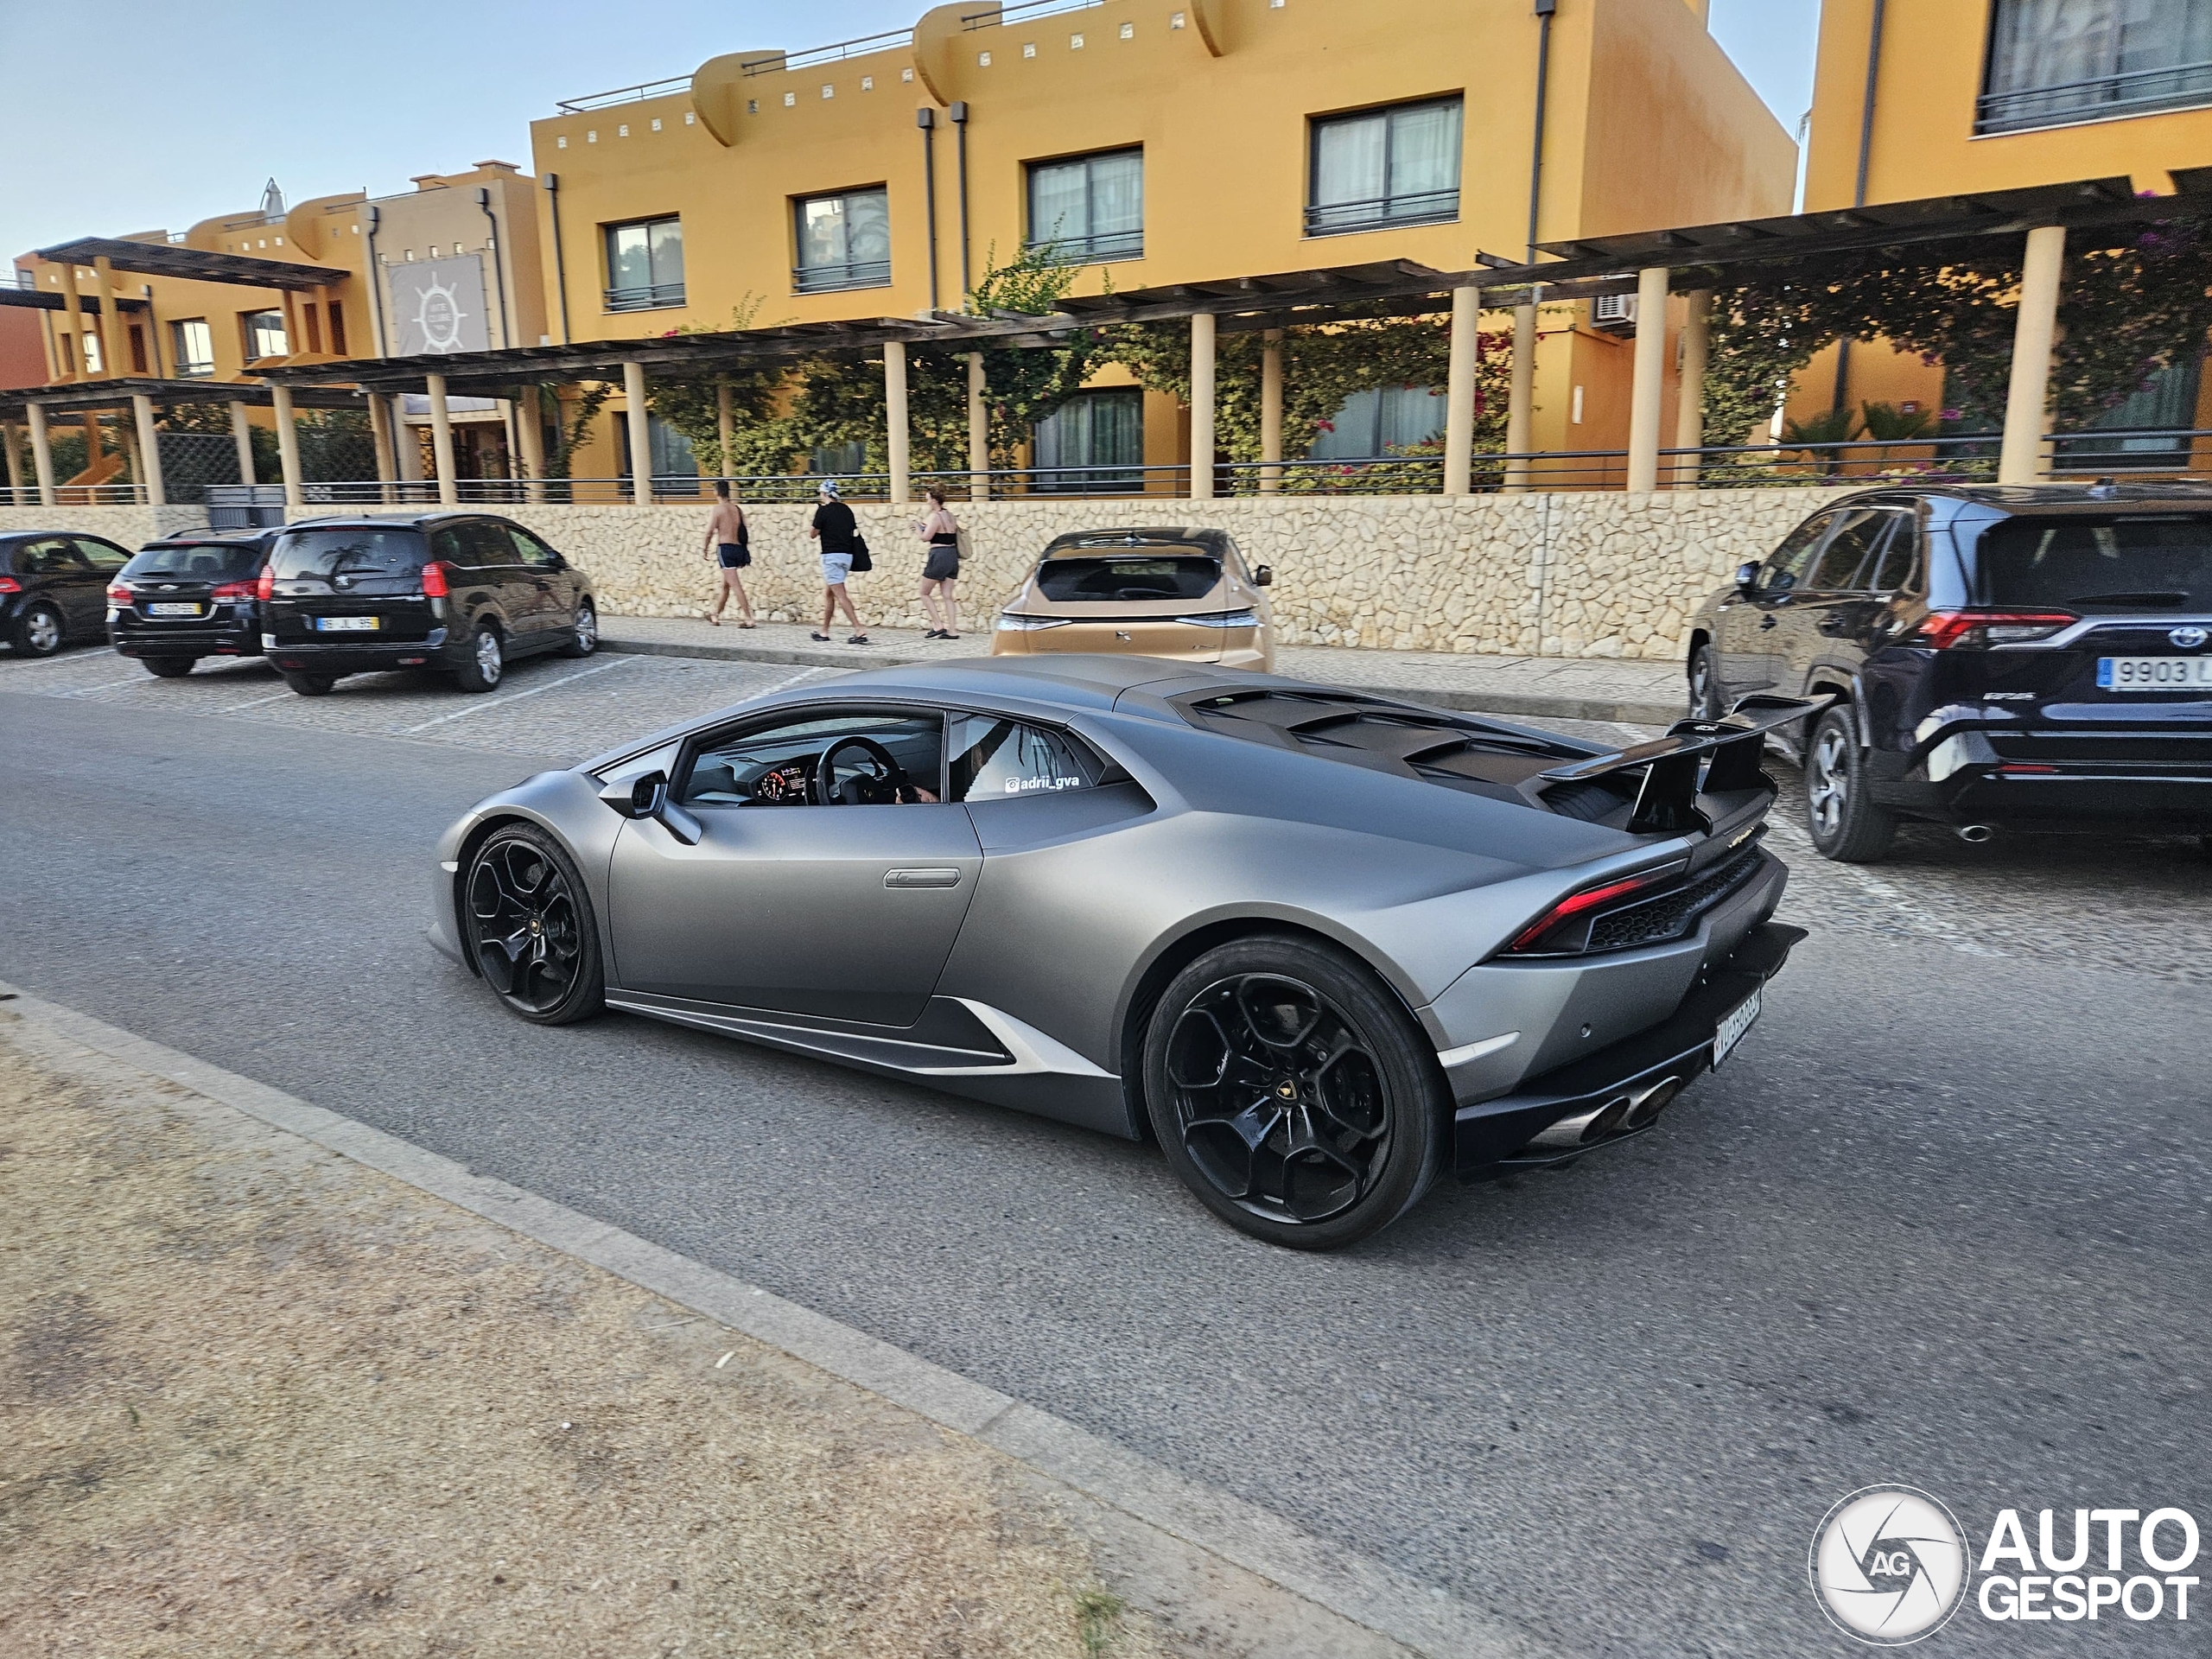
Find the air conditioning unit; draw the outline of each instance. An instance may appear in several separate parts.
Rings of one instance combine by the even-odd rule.
[[[1592,327],[1607,329],[1632,330],[1637,321],[1638,298],[1633,293],[1600,296],[1592,300]]]

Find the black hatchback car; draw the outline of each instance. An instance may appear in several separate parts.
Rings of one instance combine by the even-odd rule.
[[[1804,763],[1808,832],[1824,856],[1858,862],[1882,857],[1901,817],[1948,823],[1976,842],[2005,827],[2212,833],[2212,487],[2104,484],[2027,487],[1920,486],[1852,495],[1812,515],[1763,561],[1742,566],[1732,588],[1707,600],[1694,620],[1688,668],[1692,712],[1710,718],[1747,693],[1834,691],[1842,700],[1815,723],[1794,756]]]
[[[0,633],[19,656],[48,657],[71,642],[85,642],[100,638],[108,586],[131,556],[125,550],[101,537],[74,532],[30,531],[0,536]]]
[[[321,696],[344,675],[418,667],[449,671],[464,690],[486,692],[501,682],[509,660],[543,651],[588,657],[599,643],[595,603],[588,579],[532,532],[503,518],[446,511],[354,518],[332,518],[295,521],[278,535],[259,582],[264,652],[296,692]]]
[[[263,653],[257,581],[279,531],[265,529],[232,533],[180,536],[149,543],[131,558],[107,588],[107,629],[114,648],[161,677],[188,675],[200,657],[257,657]]]

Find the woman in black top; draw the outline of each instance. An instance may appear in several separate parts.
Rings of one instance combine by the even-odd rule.
[[[948,508],[943,489],[932,486],[926,493],[933,509],[917,527],[917,533],[930,549],[922,574],[918,595],[933,626],[924,637],[947,640],[959,638],[956,591],[960,563],[958,524]]]

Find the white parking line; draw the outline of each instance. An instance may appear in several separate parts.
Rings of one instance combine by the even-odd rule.
[[[268,696],[211,711],[217,715],[226,715],[281,700],[296,695],[289,686],[284,690]]]
[[[645,660],[639,657],[614,656],[607,660],[550,682],[487,702],[477,702],[404,729],[403,734],[414,734],[447,722],[501,706],[552,690],[626,663]]]
[[[143,674],[129,678],[96,683],[89,686],[73,687],[55,694],[61,696],[79,696],[103,690],[133,685],[143,686],[156,683],[154,677]]]

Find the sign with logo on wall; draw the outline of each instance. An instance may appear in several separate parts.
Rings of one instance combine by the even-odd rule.
[[[401,356],[478,351],[490,349],[486,282],[481,257],[474,254],[386,266],[396,354]]]

